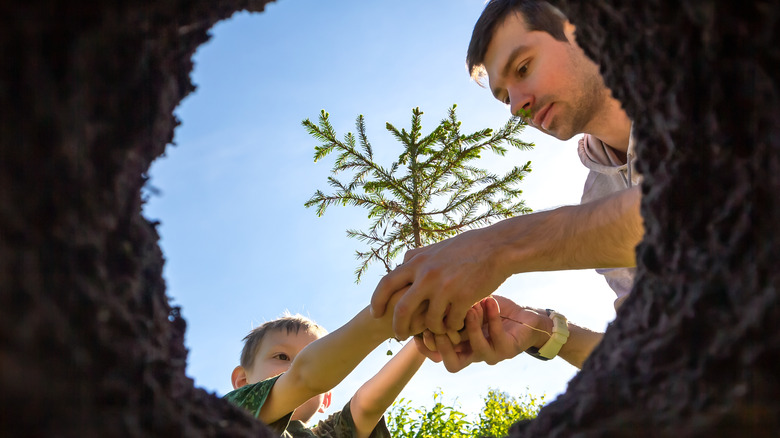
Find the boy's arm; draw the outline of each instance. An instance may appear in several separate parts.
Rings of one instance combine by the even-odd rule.
[[[345,325],[306,346],[293,360],[288,371],[281,375],[273,387],[260,411],[258,418],[269,425],[294,410],[312,397],[328,392],[345,378],[373,349],[392,336],[392,316],[375,319],[370,314],[367,307]]]
[[[414,342],[409,341],[378,373],[359,388],[351,400],[350,407],[358,438],[368,437],[384,414],[387,409],[421,366],[426,357],[419,351]]]

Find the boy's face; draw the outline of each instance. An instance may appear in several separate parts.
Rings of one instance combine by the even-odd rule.
[[[320,337],[305,330],[289,333],[285,330],[271,330],[263,337],[251,368],[246,370],[247,379],[246,383],[251,384],[259,382],[275,376],[288,370],[293,359],[309,344]],[[324,411],[323,402],[327,394],[321,394],[310,399],[295,410],[292,419],[306,422],[318,411]]]
[[[594,115],[598,116],[601,106],[609,95],[597,67],[574,42],[574,27],[568,21],[564,25],[564,31],[569,41],[558,41],[545,31],[529,31],[521,14],[512,14],[507,17],[503,23],[497,26],[486,52],[484,62],[490,89],[497,99],[509,105],[512,114],[528,116],[529,122],[538,129],[561,140],[566,140],[579,133],[587,132]]]

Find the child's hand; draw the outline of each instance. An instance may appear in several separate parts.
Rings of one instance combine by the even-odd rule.
[[[446,336],[440,335],[436,335],[428,329],[415,337],[415,343],[420,353],[437,363],[443,360],[442,356],[437,345],[446,343],[451,350],[459,354],[471,354],[471,348],[466,323],[464,320],[464,328],[458,331],[448,331]],[[480,326],[484,323],[484,302],[486,298],[475,304],[467,312],[467,319],[474,318]]]
[[[528,328],[537,325],[538,315],[534,311],[522,307],[503,297],[498,296],[485,298],[468,310],[465,323],[466,327],[462,335],[466,335],[467,339],[455,344],[446,336],[425,332],[422,340],[416,339],[417,346],[421,353],[436,362],[443,362],[448,371],[456,372],[475,362],[483,361],[491,365],[505,359],[513,357],[537,342],[538,331]]]
[[[463,329],[456,331],[448,331],[446,334],[449,341],[453,346],[457,346],[463,342],[468,340],[468,334],[465,322],[464,320]],[[430,352],[435,352],[439,349],[436,347],[435,334],[427,329],[423,332],[415,336],[421,339],[425,348]],[[467,312],[467,319],[472,315],[478,320],[479,324],[483,324],[484,311],[483,304],[486,299],[484,299],[476,303]]]

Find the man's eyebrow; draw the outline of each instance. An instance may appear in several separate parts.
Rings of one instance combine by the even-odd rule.
[[[516,59],[518,58],[526,52],[530,50],[530,47],[525,45],[521,45],[514,48],[509,55],[501,71],[501,76],[503,77],[508,75]],[[494,97],[498,98],[498,94],[500,90],[497,87],[491,90],[494,96]]]

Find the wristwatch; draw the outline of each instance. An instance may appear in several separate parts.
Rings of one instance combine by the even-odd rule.
[[[541,348],[529,347],[525,352],[538,359],[546,361],[555,357],[563,346],[568,341],[569,333],[566,317],[558,313],[551,309],[546,309],[547,314],[553,321],[553,330],[550,338]]]

